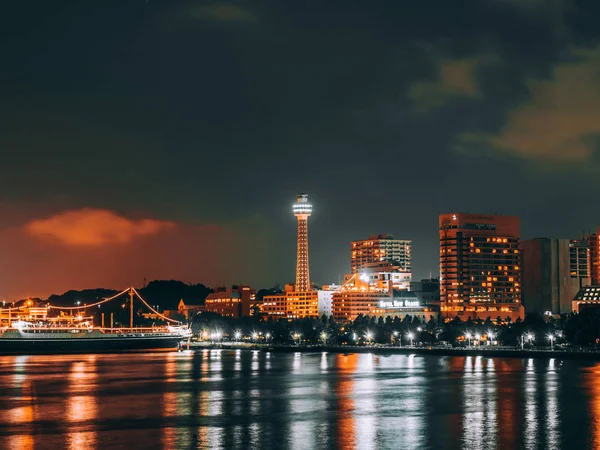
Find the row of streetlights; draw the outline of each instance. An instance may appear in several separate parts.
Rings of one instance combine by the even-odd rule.
[[[205,339],[209,338],[213,341],[219,341],[223,335],[220,331],[215,331],[210,333],[205,331],[200,335]],[[256,342],[262,336],[262,332],[253,332],[250,336],[252,341]],[[296,332],[291,335],[295,343],[299,344],[301,340],[302,334],[300,333]],[[237,330],[234,333],[234,338],[237,343],[242,339],[242,335],[241,331]],[[320,338],[326,345],[329,336],[325,331],[320,334]],[[271,333],[267,332],[264,336],[267,342],[271,339]],[[371,336],[369,339],[373,338]]]
[[[210,338],[213,341],[217,342],[223,337],[223,333],[219,331],[210,332],[204,331],[201,335],[202,338],[206,339]],[[242,336],[241,331],[237,330],[234,333],[234,338],[236,342],[241,340]],[[251,334],[251,338],[254,342],[258,340],[263,333],[259,333],[254,332]],[[266,333],[264,338],[268,341],[271,337],[271,333]]]
[[[368,343],[371,343],[374,337],[373,333],[371,331],[367,331],[364,336]],[[400,339],[400,347],[402,344],[402,335],[399,331],[394,331],[392,334],[394,340]],[[414,345],[414,341],[415,335],[413,332],[406,333],[406,337],[411,341],[411,345]],[[356,342],[358,341],[358,335],[355,333],[353,333],[352,336],[353,341]],[[422,331],[419,327],[418,331]]]
[[[534,339],[534,335],[530,333],[525,334],[521,335],[521,347],[523,350],[524,346],[524,338],[526,337],[530,344],[532,344]],[[555,342],[556,336],[551,333],[547,335],[547,338],[550,342],[551,350],[553,350],[554,340]]]
[[[465,333],[465,338],[467,338],[469,348],[471,345],[471,340],[472,338],[478,342],[479,342],[483,336],[478,333],[474,334],[474,335],[469,332]],[[494,339],[495,335],[493,332],[489,331],[486,334],[486,336],[487,340],[491,342]]]
[[[526,333],[521,335],[521,349],[525,348],[524,347],[525,339],[531,344],[533,343],[535,336],[531,333]],[[471,339],[473,338],[479,342],[482,337],[481,335],[477,333],[473,335],[469,332],[465,333],[465,338],[467,338],[469,348],[471,345]],[[551,348],[553,351],[553,345],[556,338],[553,334],[548,334],[547,338],[550,342]],[[490,331],[486,333],[487,341],[493,341],[495,334]]]
[[[205,331],[201,334],[204,339],[209,338],[213,341],[217,342],[224,336],[220,331],[216,331],[209,333]],[[464,336],[468,341],[468,346],[471,347],[471,338],[478,342],[482,339],[482,335],[478,333],[473,334],[468,331]],[[535,336],[531,333],[521,334],[521,348],[524,348],[525,338],[532,345]],[[364,337],[370,344],[374,337],[372,331],[367,331]],[[393,335],[394,339],[399,339],[400,346],[402,346],[402,334],[394,330]],[[292,336],[295,343],[299,344],[302,334],[295,332]],[[253,332],[250,336],[255,343],[259,339],[262,333]],[[410,332],[405,335],[410,340],[411,346],[414,346],[414,340],[415,336],[413,332]],[[321,332],[320,338],[325,345],[329,337],[326,332]],[[556,337],[550,333],[547,337],[550,342],[552,351]],[[485,335],[488,341],[493,341],[495,334],[489,330]],[[242,337],[241,331],[237,330],[234,333],[235,342],[239,341]],[[271,333],[266,333],[265,338],[268,342],[271,337]],[[356,343],[358,339],[357,333],[353,333],[353,339]],[[419,327],[418,329],[419,332],[423,330]]]

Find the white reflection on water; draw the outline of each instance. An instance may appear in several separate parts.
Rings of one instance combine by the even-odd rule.
[[[259,352],[257,351],[252,351],[252,361],[251,365],[252,375],[258,375],[259,371]]]
[[[490,358],[485,358],[486,368],[486,372],[485,376],[487,380],[486,387],[485,409],[486,413],[485,428],[485,439],[490,445],[489,449],[497,446],[498,420],[498,416],[497,412],[498,408],[497,403],[497,378],[496,376],[494,360]]]
[[[354,385],[353,398],[355,410],[354,416],[354,420],[356,443],[356,448],[361,450],[376,449],[377,424],[377,401],[379,384],[373,375],[374,367],[373,354],[360,354],[358,364],[359,370],[355,377]]]
[[[290,435],[289,440],[291,450],[316,449],[314,426],[313,421],[301,418],[292,422],[290,426]]]
[[[394,402],[402,413],[403,417],[390,419],[380,425],[380,433],[385,433],[386,441],[401,442],[407,448],[420,448],[420,442],[423,438],[424,422],[425,395],[423,371],[423,358],[412,354],[407,357],[402,356],[400,360],[400,366],[394,371],[403,376],[397,383],[394,379],[394,383],[386,383],[386,388],[380,395],[380,400],[394,398]],[[392,434],[387,430],[395,430]]]
[[[537,447],[539,436],[538,422],[539,418],[538,403],[537,380],[533,359],[529,358],[526,364],[526,372],[524,376],[524,387],[526,402],[525,401],[524,430],[524,443],[526,449],[536,449]]]
[[[250,448],[256,449],[260,449],[260,443],[262,436],[262,429],[261,425],[257,422],[253,422],[248,426],[249,430],[250,440]]]
[[[232,438],[233,448],[237,448],[241,449],[243,448],[244,426],[242,425],[237,425],[233,427],[232,436]]]
[[[478,449],[483,448],[483,425],[484,413],[481,408],[481,398],[483,395],[483,383],[481,379],[481,362],[479,359],[479,365],[474,368],[474,362],[473,357],[469,356],[465,358],[463,378],[464,385],[463,396],[463,415],[462,419],[463,437],[466,446],[471,449]]]
[[[328,367],[327,352],[323,352],[321,355],[321,360],[320,367],[321,371],[327,371]]]
[[[260,399],[261,395],[259,390],[258,389],[254,389],[249,391],[249,395],[251,399],[249,403],[249,412],[251,416],[257,416],[260,414],[261,410],[261,404]]]
[[[301,372],[302,368],[302,353],[298,352],[294,352],[293,367],[293,373],[297,374]]]
[[[236,372],[240,372],[241,370],[242,365],[241,356],[241,351],[242,350],[239,349],[235,350],[234,371]]]
[[[244,392],[245,391],[237,390],[232,390],[231,393],[232,400],[231,413],[232,416],[241,416],[243,413],[243,408],[242,399]]]
[[[558,375],[555,369],[555,361],[553,357],[549,362],[549,368],[546,377],[545,387],[546,399],[546,424],[545,428],[546,440],[546,449],[551,450],[560,448],[561,444],[560,439],[559,406],[558,402],[559,384]]]
[[[495,368],[492,360],[478,356],[474,357],[468,356],[465,360],[463,378],[463,415],[462,419],[463,439],[466,448],[473,449],[489,449],[496,448],[497,425],[496,380]]]
[[[15,371],[13,379],[16,385],[20,385],[26,378],[26,370],[28,362],[29,356],[27,355],[19,355],[14,358],[14,371]]]
[[[223,380],[223,375],[222,350],[211,350],[209,357],[209,379],[211,382]]]

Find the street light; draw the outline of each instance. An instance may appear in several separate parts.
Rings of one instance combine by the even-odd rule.
[[[527,335],[523,334],[521,337],[521,348],[524,349],[524,339],[526,338],[530,343],[531,344],[534,338],[534,336],[530,333],[525,334]]]
[[[476,342],[477,340],[477,345],[479,345],[479,343],[481,336],[479,334],[475,334],[475,337],[474,335]]]
[[[326,332],[322,332],[320,335],[320,337],[323,342],[323,344],[326,344],[327,342],[328,336]]]
[[[357,339],[357,335],[355,332],[352,334],[352,338],[355,343],[356,343]]]
[[[492,345],[492,342],[495,336],[493,332],[492,331],[488,331],[487,333],[488,341],[488,345]]]
[[[414,340],[413,342],[414,336],[415,335],[411,332],[410,331],[407,335],[408,339],[410,339],[411,343],[411,346],[414,346]]]
[[[549,341],[550,339],[551,347],[552,352],[553,350],[553,342],[555,338],[554,335],[550,334],[548,336]]]
[[[466,333],[465,337],[468,339],[468,345],[470,348],[471,344],[471,340],[472,336],[471,333]]]
[[[266,336],[267,343],[268,341],[271,337],[271,334],[270,333],[266,333],[265,338]]]
[[[527,336],[528,340],[530,341],[530,345],[531,345],[534,339],[534,335],[530,333]]]
[[[295,341],[298,340],[297,344],[299,344],[299,342],[301,335],[300,333],[294,333],[293,337]]]
[[[255,332],[253,332],[252,335],[253,342],[257,342],[256,341],[258,338],[258,334]]]
[[[399,331],[394,331],[393,334],[394,341],[395,339],[396,341],[399,333],[397,332]]]
[[[210,334],[211,341],[212,340],[218,342],[221,336],[221,333],[218,331],[216,331]]]
[[[366,336],[365,336],[368,342],[370,343],[373,337],[372,333],[369,331],[367,331]]]
[[[236,341],[239,341],[241,337],[241,333],[238,329],[236,332],[235,330],[234,336]]]

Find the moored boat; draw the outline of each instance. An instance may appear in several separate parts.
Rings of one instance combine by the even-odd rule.
[[[14,314],[12,310],[17,308],[8,309],[8,315],[3,315],[0,309],[0,319],[8,317],[4,325],[0,325],[0,354],[65,353],[85,353],[127,351],[158,349],[176,349],[187,343],[193,334],[189,327],[161,314],[149,305],[134,288],[130,288],[108,299],[103,300],[95,304],[73,307],[48,306],[44,308],[21,308]],[[52,308],[60,310],[79,311],[83,308],[98,305],[114,299],[128,291],[130,296],[130,324],[128,328],[112,326],[112,314],[110,327],[104,327],[104,315],[102,315],[102,327],[93,327],[91,318],[79,316],[68,316],[48,317],[48,310]],[[174,325],[139,327],[133,327],[133,304],[134,294],[159,318]],[[19,314],[26,312],[29,320],[23,320]]]
[[[151,349],[174,349],[184,344],[191,336],[191,330],[186,326],[172,326],[145,328],[105,328],[70,326],[58,326],[51,324],[17,321],[0,330],[0,353],[18,353],[27,354],[32,353],[101,352],[124,351]]]

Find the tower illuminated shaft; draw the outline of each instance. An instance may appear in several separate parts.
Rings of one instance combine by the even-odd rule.
[[[310,291],[309,263],[308,256],[308,218],[311,214],[312,210],[312,205],[308,203],[308,195],[302,193],[297,195],[297,202],[293,207],[293,214],[297,217],[298,221],[297,250],[296,281],[295,291],[300,292],[306,292]]]

